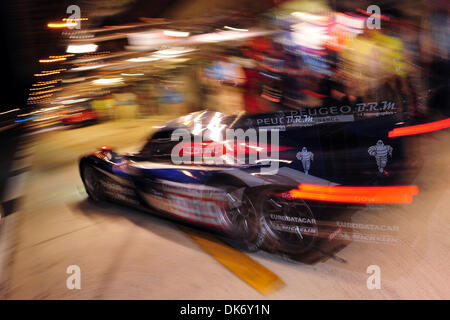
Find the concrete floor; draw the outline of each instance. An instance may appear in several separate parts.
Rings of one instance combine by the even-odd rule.
[[[323,263],[312,265],[290,262],[264,252],[249,254],[252,258],[279,276],[285,283],[284,287],[267,296],[262,295],[220,264],[174,224],[138,211],[111,204],[95,204],[88,200],[78,173],[77,162],[79,156],[103,144],[126,150],[142,144],[154,125],[161,125],[162,119],[129,122],[109,123],[82,128],[43,133],[35,138],[33,164],[25,188],[25,196],[18,212],[6,218],[13,230],[8,229],[5,234],[10,247],[8,259],[3,275],[0,297],[7,299],[291,299],[450,299],[450,238],[448,234],[450,223],[450,132],[444,131],[413,138],[410,149],[411,156],[424,154],[424,166],[414,182],[421,190],[412,205],[394,206],[382,211],[361,210],[353,218],[353,222],[375,223],[399,226],[399,245],[388,245],[354,242],[338,252],[338,256],[346,260],[346,264],[330,259]],[[66,289],[67,269],[68,265],[78,265],[81,269],[81,290]],[[369,290],[365,284],[369,275],[365,272],[369,265],[378,265],[381,269],[381,290]]]

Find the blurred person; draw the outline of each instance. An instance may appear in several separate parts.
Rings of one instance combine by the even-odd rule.
[[[403,109],[407,116],[414,118],[424,116],[424,114],[418,110],[419,106],[419,98],[421,86],[420,83],[420,70],[418,66],[419,62],[418,57],[416,53],[419,52],[419,46],[417,33],[415,32],[413,24],[406,19],[400,11],[395,10],[387,11],[390,20],[383,22],[383,33],[376,33],[374,37],[378,43],[379,47],[382,48],[382,57],[387,60],[383,64],[391,79],[390,81],[392,88],[400,93]]]
[[[346,78],[352,95],[366,97],[372,89],[378,85],[376,80],[379,76],[380,71],[378,58],[376,60],[376,42],[370,37],[370,33],[367,31],[354,38],[349,40],[347,44],[342,50],[338,67],[342,70],[344,77]]]
[[[429,95],[430,95],[428,104],[431,109],[438,110],[447,116],[450,115],[449,82],[450,66],[449,62],[450,50],[450,42],[449,35],[450,23],[449,19],[450,7],[448,1],[439,0],[429,4],[428,26],[429,36],[429,55],[428,59],[429,63],[428,75],[427,75]]]
[[[348,89],[345,83],[343,72],[338,68],[334,65],[330,66],[331,73],[323,77],[319,84],[319,93],[323,96],[322,102],[323,106],[348,105],[353,103],[358,99],[352,95],[347,93]]]
[[[410,93],[409,101],[410,101],[411,116],[417,118],[424,117],[426,112],[426,89],[421,54],[420,31],[419,26],[415,23],[406,19],[401,19],[399,27],[399,34],[404,44],[405,65],[406,77],[405,81]]]
[[[291,108],[299,108],[299,100],[302,96],[302,88],[301,83],[299,78],[302,76],[301,67],[302,62],[300,57],[298,57],[293,54],[286,54],[286,61],[282,79],[284,91],[282,105]]]
[[[283,94],[283,76],[285,65],[286,57],[281,46],[268,38],[269,44],[262,52],[258,59],[258,63],[260,71],[262,88],[261,97],[265,99],[266,103],[274,110],[280,108]]]
[[[114,115],[115,100],[112,94],[109,94],[102,99],[100,99],[92,100],[91,105],[95,112],[99,115],[99,119],[103,121],[105,121],[113,119]]]
[[[216,56],[216,60],[210,65],[204,69],[204,73],[206,81],[209,87],[206,107],[211,110],[213,110],[227,114],[236,114],[243,110],[244,106],[243,96],[241,87],[245,82],[245,74],[242,67],[238,63],[230,61],[228,57],[223,54]]]
[[[398,14],[395,10],[391,10],[389,19],[384,19],[381,30],[373,29],[365,29],[363,33],[351,40],[342,52],[341,68],[342,68],[352,96],[357,97],[366,102],[373,101],[389,101],[394,103],[399,113],[407,115],[411,111],[415,111],[410,109],[411,103],[407,100],[413,95],[412,88],[406,81],[407,71],[405,64],[404,45],[402,40],[394,30],[399,26],[396,18]]]
[[[255,61],[248,57],[252,56],[247,49],[242,51],[247,58],[242,66],[245,77],[245,82],[243,85],[244,93],[243,91],[244,104],[246,112],[252,114],[262,113],[266,111],[266,110],[260,100],[259,93],[260,86],[261,76],[256,67],[257,66]]]

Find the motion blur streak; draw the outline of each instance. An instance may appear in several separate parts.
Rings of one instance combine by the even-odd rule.
[[[293,190],[289,191],[289,195],[294,198],[298,198],[331,202],[358,203],[411,203],[413,198],[411,197],[418,194],[418,187],[414,185],[408,186],[397,186],[375,187],[362,187],[326,186],[318,185],[300,184],[298,188]]]
[[[73,27],[77,25],[77,23],[75,22],[68,22],[64,23],[48,23],[47,27],[48,26],[50,28],[60,28]]]
[[[446,118],[448,119],[417,125],[404,127],[400,128],[396,128],[388,132],[388,138],[403,136],[420,134],[440,130],[450,127],[450,118]]]

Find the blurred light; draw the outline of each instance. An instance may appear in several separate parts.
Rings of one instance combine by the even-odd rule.
[[[30,95],[31,96],[39,95],[47,93],[53,92],[59,89],[56,88],[54,89],[42,91],[31,92]]]
[[[171,57],[176,57],[183,54],[194,51],[196,49],[190,48],[173,48],[169,49],[165,49],[156,51],[153,55],[153,56],[158,58]]]
[[[137,62],[135,63],[144,62],[149,62],[159,60],[159,58],[153,57],[140,57],[136,58],[132,58],[127,60],[127,61],[132,62]]]
[[[90,65],[78,67],[70,69],[71,72],[83,71],[97,69],[106,66],[106,64],[93,64],[95,65]]]
[[[256,165],[257,163],[270,162],[276,162],[289,163],[289,164],[293,162],[290,160],[276,159],[272,159],[268,158],[266,159],[259,159],[255,161]]]
[[[420,134],[440,130],[450,127],[450,118],[446,118],[448,119],[418,125],[396,128],[388,132],[388,137],[395,137],[411,135]]]
[[[33,116],[28,118],[17,120],[14,121],[17,123],[22,122],[34,119],[38,118],[36,117],[38,116]]]
[[[54,107],[50,107],[41,109],[40,112],[50,111],[52,110],[56,110],[60,108],[62,106],[56,106]]]
[[[61,81],[64,83],[73,83],[85,81],[87,79],[84,77],[77,77],[79,78],[65,79]]]
[[[56,58],[54,59],[42,59],[38,61],[41,63],[50,63],[54,62],[63,61],[67,59],[68,58]]]
[[[58,71],[54,71],[56,72],[46,72],[39,74],[35,74],[33,75],[37,77],[44,76],[45,76],[57,74],[61,73]]]
[[[314,22],[328,22],[329,20],[330,19],[326,16],[322,16],[308,13],[304,12],[294,12],[290,14],[294,16],[294,17],[299,18],[305,21]]]
[[[14,108],[16,109],[7,110],[9,111],[1,112],[0,115],[1,115],[16,111],[21,110],[18,108]]]
[[[46,25],[50,28],[60,28],[73,27],[77,26],[77,22],[66,22],[62,23],[49,23]]]
[[[61,69],[49,70],[45,70],[41,72],[43,73],[52,73],[56,72],[65,71],[68,69],[62,68]]]
[[[60,103],[65,105],[68,104],[72,104],[82,102],[84,102],[90,99],[86,98],[80,98],[82,99],[78,99],[64,100],[57,103]]]
[[[300,45],[304,47],[313,49],[318,50],[324,49],[324,45],[330,37],[327,33],[328,33],[328,27],[311,23],[306,22],[303,22],[292,25],[293,32],[292,33],[292,38],[295,44]]]
[[[289,192],[284,195],[296,198],[330,202],[357,203],[367,204],[368,203],[411,203],[413,199],[412,196],[418,194],[418,187],[414,185],[406,186],[395,186],[373,187],[354,187],[336,186],[318,185],[300,184],[297,189],[290,190]]]
[[[127,73],[121,73],[122,76],[142,76],[145,74],[141,73],[137,73],[133,74]]]
[[[53,88],[54,86],[55,85],[50,85],[48,86],[36,88],[30,88],[31,91],[40,90],[48,89],[49,88]]]
[[[83,45],[69,45],[66,51],[66,52],[71,53],[81,53],[94,52],[97,50],[98,46],[99,45],[93,44],[85,44]]]
[[[123,78],[101,78],[103,79],[98,79],[93,81],[93,84],[98,85],[108,85],[119,84],[123,83]]]
[[[195,178],[192,174],[192,173],[186,170],[181,170],[181,172],[187,176],[192,177],[190,178]]]
[[[363,29],[365,24],[365,19],[358,17],[351,16],[343,13],[336,13],[335,17],[336,19],[336,23],[353,28],[359,29]]]
[[[43,81],[39,81],[38,83],[31,85],[34,86],[41,86],[45,85],[52,84],[56,83],[62,79],[54,79],[56,80]]]
[[[163,34],[170,37],[187,37],[191,34],[188,32],[175,31],[169,30],[165,30],[164,29]]]
[[[54,56],[56,55],[49,56],[50,59],[54,59],[65,58],[74,56],[74,54],[68,54],[64,55],[60,55]]]
[[[77,94],[76,95],[72,95],[63,97],[58,97],[56,98],[57,100],[68,99],[80,96]]]
[[[243,32],[247,32],[249,31],[248,29],[244,29],[236,28],[228,26],[224,26],[224,29],[230,30]]]
[[[267,35],[273,33],[273,31],[265,30],[255,30],[247,32],[236,31],[230,30],[221,31],[203,34],[197,35],[190,38],[193,42],[206,43],[210,43],[226,41],[233,41],[242,40],[254,37]]]
[[[61,20],[66,21],[86,21],[90,19],[86,18],[64,18]]]

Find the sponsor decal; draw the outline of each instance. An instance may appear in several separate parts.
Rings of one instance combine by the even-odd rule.
[[[270,224],[271,229],[283,232],[298,234],[303,238],[302,234],[311,235],[318,235],[319,231],[316,225],[316,220],[313,218],[293,216],[270,214],[271,223]],[[306,225],[309,224],[310,226]]]
[[[296,158],[301,161],[303,168],[305,174],[308,175],[309,173],[308,174],[311,164],[311,163],[314,159],[314,155],[312,152],[308,151],[306,147],[303,147],[301,151],[296,154]]]
[[[302,223],[312,224],[316,224],[316,220],[313,218],[300,217],[290,216],[279,215],[271,214],[270,217],[273,220],[289,222]]]
[[[368,230],[387,231],[397,232],[400,231],[399,226],[393,225],[394,226],[386,225],[381,225],[369,224],[357,223],[338,221],[336,221],[336,225],[340,227],[341,228],[347,228],[364,230]]]
[[[335,236],[339,236],[337,235],[342,231],[342,227],[340,226],[328,236],[328,241],[330,242],[335,238],[337,237]]]
[[[115,183],[111,183],[107,181],[102,180],[100,181],[103,187],[103,191],[111,198],[114,200],[132,205],[136,206],[140,204],[136,197],[136,194],[134,190],[128,187],[120,185],[121,184]]]
[[[247,120],[247,124],[250,126],[256,125],[257,127],[266,129],[271,128],[278,128],[281,132],[290,127],[301,127],[310,126],[322,123],[335,122],[350,122],[355,121],[355,118],[363,118],[367,116],[375,116],[390,115],[396,113],[395,102],[383,101],[381,102],[358,103],[354,106],[344,105],[340,106],[305,108],[301,110],[296,110],[281,112],[271,116],[256,118],[253,120]]]
[[[147,194],[145,197],[153,207],[164,211],[180,218],[211,226],[222,228],[230,228],[224,218],[225,212],[225,203],[220,201],[210,200],[202,198],[198,198],[177,194],[164,192],[162,195],[152,194]]]
[[[368,151],[369,155],[374,157],[376,161],[377,166],[380,173],[385,173],[384,167],[385,168],[386,167],[388,160],[388,156],[392,157],[393,148],[389,145],[385,145],[382,140],[378,140],[376,144],[368,148]]]
[[[311,235],[315,235],[318,233],[318,229],[313,227],[307,227],[303,226],[291,225],[280,224],[276,223],[278,224],[273,224],[272,223],[271,228],[278,231],[287,232],[291,233]]]

